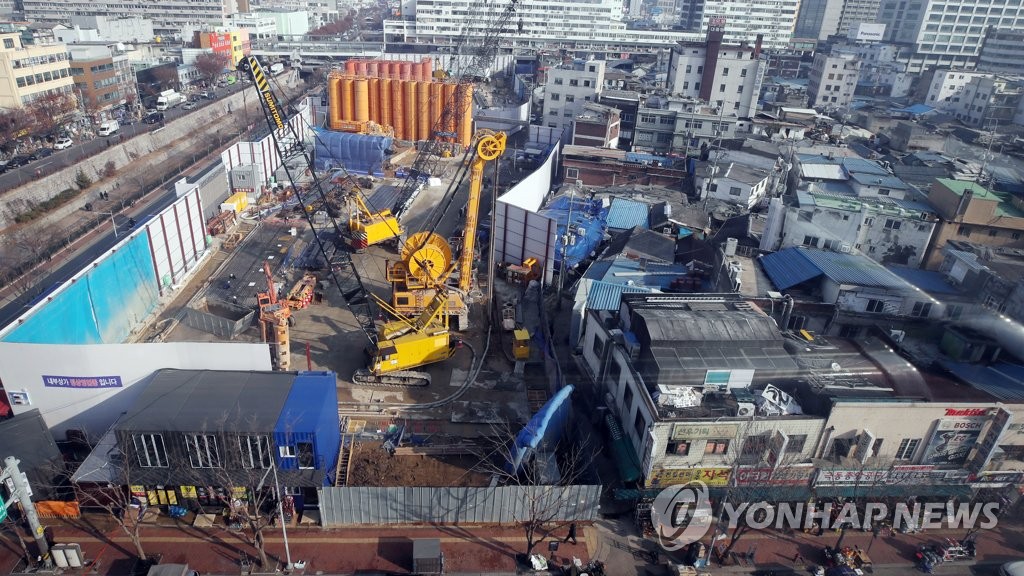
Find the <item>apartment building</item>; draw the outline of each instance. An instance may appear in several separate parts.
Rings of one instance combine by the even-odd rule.
[[[843,0],[837,33],[843,35],[855,33],[860,25],[866,23],[872,23],[876,21],[880,5],[880,0]]]
[[[151,20],[154,34],[165,39],[186,40],[191,38],[193,31],[209,26],[221,25],[228,16],[238,11],[237,0],[163,0],[130,4],[112,0],[22,0],[26,19],[30,21],[69,21],[74,15],[98,15],[113,19],[136,17]]]
[[[256,40],[274,38],[278,35],[278,30],[277,21],[272,14],[266,13],[250,13],[249,12],[232,14],[229,18],[228,22],[231,27],[238,30],[246,32],[251,40]]]
[[[931,78],[925,98],[925,103],[932,107],[945,112],[952,112],[959,107],[965,88],[973,79],[990,75],[989,73],[960,69],[944,69],[931,72]]]
[[[768,50],[782,50],[788,48],[795,29],[800,0],[746,0],[742,3],[731,0],[704,0],[702,13],[700,30],[707,30],[720,27],[724,35],[724,42],[735,44],[752,41],[760,35],[763,39],[763,47]]]
[[[1017,74],[1021,73],[1024,60],[1024,29],[1013,29],[997,27],[990,27],[986,32],[976,64],[976,68],[981,71],[1008,74]]]
[[[913,46],[908,72],[919,73],[929,67],[960,68],[975,66],[986,32],[989,28],[1024,29],[1024,9],[1019,0],[962,0],[957,2],[882,0],[877,21],[886,25],[885,40]]]
[[[985,130],[998,130],[1011,124],[1024,125],[1024,76],[987,75],[973,78],[965,87],[960,101],[952,108],[951,113],[959,120],[969,126]]]
[[[563,131],[571,126],[574,118],[584,110],[584,105],[589,102],[596,102],[604,87],[605,62],[598,60],[578,60],[573,63],[551,68],[547,72],[547,81],[544,88],[543,121],[546,126]]]
[[[89,30],[95,30],[101,40],[107,41],[141,43],[142,42],[152,42],[156,36],[153,23],[150,19],[139,17],[111,17],[103,15],[89,15],[75,14],[70,17],[70,22],[73,27]]]
[[[740,117],[752,117],[755,113],[763,79],[767,65],[762,56],[761,36],[753,38],[753,43],[724,44],[724,30],[721,26],[715,25],[708,29],[706,40],[702,43],[680,43],[673,46],[669,58],[666,87],[671,94],[678,97],[702,100]]]
[[[123,50],[118,51],[116,46],[100,45],[72,45],[67,48],[71,58],[71,71],[77,92],[82,99],[86,112],[98,120],[119,116],[117,109],[133,103],[137,100],[137,90],[134,71],[128,56]]]
[[[672,97],[664,97],[649,96],[645,105],[639,109],[634,134],[633,151],[662,155],[672,154],[697,155],[702,146],[706,146],[720,139],[726,139],[735,137],[741,120],[733,113],[706,105],[698,101]]]
[[[66,45],[57,43],[33,44],[26,45],[22,43],[22,35],[16,32],[0,33],[0,95],[0,108],[19,108],[42,96],[50,94],[69,94],[73,92],[74,82],[71,74]]]
[[[974,182],[944,178],[938,178],[932,185],[928,195],[929,202],[934,205],[941,218],[925,258],[925,266],[933,270],[941,265],[943,258],[943,249],[949,240],[960,240],[993,247],[1005,246],[1018,241],[1024,236],[1024,213],[1019,206],[1019,202],[1010,194],[993,190]]]
[[[841,53],[835,54],[819,54],[815,55],[808,81],[808,105],[814,108],[825,109],[844,109],[848,108],[856,91],[862,61],[854,55]]]

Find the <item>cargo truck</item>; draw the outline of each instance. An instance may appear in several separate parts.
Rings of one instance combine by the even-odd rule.
[[[159,111],[165,111],[171,108],[173,108],[179,105],[185,101],[185,96],[173,90],[167,90],[162,92],[161,92],[157,100],[156,109]]]

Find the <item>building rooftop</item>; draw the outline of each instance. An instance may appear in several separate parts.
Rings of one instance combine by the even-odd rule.
[[[887,188],[904,190],[908,188],[907,184],[897,177],[889,175],[884,175],[873,173],[854,172],[850,174],[850,178],[859,184],[870,186],[877,186]]]
[[[687,267],[682,264],[663,264],[644,262],[619,255],[613,258],[598,260],[591,265],[584,274],[584,278],[618,284],[663,289],[667,289],[674,280],[689,273]]]
[[[728,167],[722,176],[728,178],[751,185],[755,185],[767,178],[769,175],[769,171],[762,168],[753,167],[733,162]]]
[[[208,429],[241,431],[274,429],[297,375],[286,372],[261,372],[163,369],[153,374],[132,407],[117,424],[117,429],[153,431],[180,431],[184,432]]]
[[[958,196],[962,197],[969,190],[975,198],[998,202],[995,213],[997,217],[1024,218],[1024,211],[1013,204],[1009,193],[992,190],[971,181],[946,178],[939,178],[935,181],[941,184]]]
[[[650,205],[644,202],[617,197],[613,197],[609,211],[607,221],[607,227],[610,229],[631,229],[638,226],[643,228],[647,228],[649,224],[648,215],[650,209]]]
[[[609,257],[620,254],[633,259],[645,258],[649,261],[668,263],[673,263],[675,258],[675,243],[673,239],[657,232],[652,231],[640,226],[615,234],[604,251],[603,257]]]
[[[703,346],[718,343],[761,342],[766,343],[777,342],[780,338],[780,333],[773,319],[750,305],[740,306],[746,302],[705,302],[695,301],[669,308],[655,309],[639,309],[634,312],[642,321],[651,342],[693,342]]]
[[[930,294],[935,295],[941,294],[950,295],[957,295],[963,292],[950,282],[943,272],[927,270],[905,266],[897,266],[893,265],[888,267],[889,270],[912,285]]]
[[[845,284],[893,289],[912,288],[907,282],[877,262],[863,255],[817,250],[800,247],[793,247],[763,256],[760,260],[762,266],[777,289],[786,290],[792,287],[823,276],[839,284]]]
[[[617,311],[620,309],[622,294],[627,293],[652,292],[653,288],[582,278],[579,283],[576,294],[576,301],[584,300],[586,309],[595,310]]]

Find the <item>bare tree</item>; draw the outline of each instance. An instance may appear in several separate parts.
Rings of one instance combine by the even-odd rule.
[[[41,241],[38,235],[27,228],[21,227],[6,230],[0,237],[0,250],[6,257],[2,259],[3,265],[0,269],[0,284],[12,286],[16,294],[20,295],[30,291],[36,286],[43,272],[35,265],[42,257],[49,245],[47,241]],[[27,264],[32,268],[26,268]]]
[[[474,470],[497,478],[499,485],[523,487],[522,506],[513,510],[513,522],[522,529],[526,540],[525,554],[529,556],[537,546],[554,532],[578,521],[586,503],[571,501],[574,491],[568,487],[580,483],[595,458],[588,443],[572,443],[565,441],[549,446],[542,445],[533,450],[521,448],[515,441],[520,428],[504,421],[492,425],[489,438],[476,453],[479,460]],[[557,465],[557,475],[553,472]]]
[[[18,547],[27,566],[33,566],[33,559],[26,544],[19,526],[9,515],[0,524],[0,537]]]
[[[60,125],[67,117],[77,109],[77,102],[74,96],[68,93],[50,93],[35,99],[27,106],[29,113],[33,116],[38,132],[45,133]]]
[[[175,89],[179,86],[179,79],[177,69],[171,66],[162,65],[153,69],[153,76],[155,80],[159,85],[157,90],[153,91],[154,95],[162,90]]]
[[[216,80],[225,70],[229,64],[229,57],[223,53],[213,52],[199,54],[195,60],[194,64],[201,77],[208,85],[212,85]]]
[[[9,148],[20,138],[29,134],[34,128],[34,116],[24,109],[2,109],[0,112],[0,148]]]

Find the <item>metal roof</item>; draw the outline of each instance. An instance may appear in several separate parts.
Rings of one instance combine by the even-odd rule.
[[[667,288],[673,280],[688,273],[687,267],[682,264],[658,264],[650,262],[642,262],[622,256],[613,259],[597,261],[589,268],[583,277],[595,280],[599,280],[611,283],[662,289]]]
[[[755,342],[768,344],[781,342],[780,333],[773,319],[762,313],[749,310],[735,310],[722,306],[722,310],[707,310],[667,309],[638,309],[634,312],[645,327],[651,342],[690,342],[708,344],[720,343]]]
[[[274,429],[296,377],[295,373],[277,372],[193,370],[163,369],[153,374],[131,408],[116,426],[119,430],[160,431],[200,431],[206,429],[215,429],[219,431],[270,431]]]
[[[648,228],[648,219],[649,205],[638,201],[615,197],[612,200],[606,223],[609,229],[629,229],[638,226]]]
[[[815,163],[806,163],[801,160],[800,169],[802,178],[809,179],[840,180],[845,180],[846,176],[839,164]]]
[[[908,283],[872,259],[861,255],[809,249],[802,247],[793,247],[763,256],[760,260],[762,267],[777,289],[784,290],[824,275],[837,284],[845,284],[886,288],[913,288]]]
[[[596,280],[583,279],[580,284],[579,290],[585,294],[586,302],[586,309],[593,310],[619,311],[622,293],[653,292],[653,289],[640,286],[632,286]]]
[[[870,185],[888,188],[903,189],[908,188],[907,184],[900,179],[890,175],[885,175],[870,173],[854,172],[850,174],[850,178],[859,183],[865,185]]]
[[[1024,366],[1006,363],[998,363],[987,366],[942,360],[941,364],[957,377],[965,381],[975,388],[992,395],[1003,401],[1012,402],[1024,402]]]
[[[890,266],[889,270],[916,287],[930,294],[958,294],[961,292],[955,286],[948,282],[944,274],[940,272],[920,269],[904,266]]]

